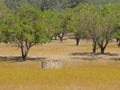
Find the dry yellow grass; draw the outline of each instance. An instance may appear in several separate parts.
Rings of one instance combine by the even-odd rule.
[[[45,70],[40,68],[40,62],[29,61],[25,62],[16,62],[6,61],[8,62],[1,61],[0,64],[0,90],[119,90],[120,88],[120,67],[120,63],[117,62],[106,65],[98,64],[100,65],[95,65],[91,63],[88,64],[90,65],[85,65],[74,67],[65,67],[61,69],[51,69]]]
[[[46,57],[46,59],[55,59],[62,60],[64,64],[63,68],[59,69],[50,69],[46,70],[42,69],[40,65],[41,61],[37,60],[36,61],[32,60],[32,61],[29,60],[25,62],[17,62],[13,60],[7,61],[1,60],[0,63],[0,90],[120,90],[120,61],[118,60],[114,60],[114,58],[120,59],[120,49],[112,43],[110,44],[109,45],[106,51],[110,53],[103,55],[97,55],[95,56],[96,60],[91,61],[91,56],[89,53],[84,55],[83,52],[91,52],[91,42],[86,41],[82,41],[80,45],[75,47],[74,42],[75,41],[69,40],[67,40],[62,43],[59,43],[59,41],[54,41],[51,43],[43,45],[38,45],[32,48],[29,54],[29,56]],[[16,47],[14,47],[10,45],[5,45],[1,44],[0,47],[0,56],[19,56],[20,54],[20,50]],[[78,53],[78,55],[72,55],[72,53]],[[112,60],[107,60],[110,59]]]

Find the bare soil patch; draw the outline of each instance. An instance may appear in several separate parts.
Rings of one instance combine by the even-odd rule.
[[[41,45],[37,45],[33,47],[32,47],[28,55],[28,60],[34,60],[32,61],[39,60],[43,60],[45,59],[50,60],[54,60],[71,61],[80,61],[84,62],[85,60],[85,62],[91,60],[89,61],[93,61],[94,59],[95,63],[97,61],[99,62],[105,60],[103,61],[108,61],[109,59],[109,62],[118,61],[120,60],[120,48],[118,47],[117,46],[115,42],[110,42],[110,43],[106,49],[105,53],[106,54],[102,55],[98,52],[101,50],[97,49],[97,53],[94,55],[93,56],[91,52],[92,50],[92,45],[91,41],[83,40],[82,39],[79,46],[77,46],[75,45],[75,41],[70,39],[66,40],[64,40],[63,43],[61,43],[57,40],[52,41],[51,43],[47,43],[43,45],[39,44]],[[20,50],[17,46],[13,45],[5,44],[0,44],[0,60],[14,60],[18,61],[22,59],[21,58],[20,56],[21,54]]]

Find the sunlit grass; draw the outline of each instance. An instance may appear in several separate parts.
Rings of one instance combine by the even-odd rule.
[[[105,52],[109,53],[111,54],[102,55],[98,55],[94,56],[99,60],[87,60],[83,58],[87,58],[87,59],[91,58],[91,56],[86,54],[87,55],[79,55],[73,56],[72,53],[77,53],[92,52],[92,44],[91,42],[82,40],[79,46],[75,46],[75,41],[73,40],[66,40],[61,43],[58,41],[53,41],[49,43],[42,45],[37,45],[33,47],[32,48],[29,53],[29,56],[40,57],[45,57],[48,59],[51,57],[62,61],[64,66],[60,69],[41,69],[41,61],[39,60],[34,61],[34,60],[30,61],[28,60],[25,62],[17,62],[14,60],[7,60],[9,61],[0,60],[0,90],[120,90],[120,63],[119,58],[120,50],[115,43],[110,43],[107,48]],[[0,47],[0,56],[20,56],[20,49],[17,47],[10,45],[5,45],[1,44]],[[97,49],[97,53],[101,50]],[[60,54],[63,57],[59,57]],[[117,58],[116,61],[113,59]],[[110,59],[112,60],[107,60]]]
[[[5,62],[1,61],[0,64],[0,88],[1,88],[0,90],[9,90],[7,89],[11,88],[11,90],[31,90],[35,88],[35,90],[55,90],[55,88],[59,90],[68,90],[64,88],[69,88],[69,86],[74,89],[77,88],[84,88],[83,90],[87,90],[85,88],[88,90],[91,90],[96,88],[99,87],[99,88],[95,90],[100,90],[100,88],[107,88],[104,90],[115,90],[112,88],[117,88],[117,90],[119,90],[120,88],[120,68],[120,64],[116,62],[117,63],[114,63],[106,65],[91,65],[93,64],[79,66],[75,67],[65,67],[61,69],[51,69],[45,70],[40,68],[40,62],[34,62],[30,61],[24,62]],[[110,89],[107,87],[111,87]]]

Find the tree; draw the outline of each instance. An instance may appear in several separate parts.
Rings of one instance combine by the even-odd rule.
[[[87,10],[86,8],[87,12],[84,16],[85,16],[85,22],[84,26],[85,24],[85,28],[86,32],[85,30],[86,35],[88,35],[88,38],[91,38],[93,42],[93,53],[97,52],[96,51],[96,47],[98,44],[99,48],[100,46],[101,54],[104,54],[104,52],[109,42],[112,38],[113,37],[113,33],[117,32],[116,31],[115,29],[117,21],[116,18],[115,5],[111,4],[107,4],[99,6],[94,5],[90,6],[92,5],[87,5],[89,6]]]
[[[56,32],[58,37],[59,37],[61,43],[63,40],[63,38],[66,33],[69,32],[68,27],[67,29],[68,24],[71,19],[71,16],[70,9],[66,9],[66,10],[60,13],[58,17],[59,21],[58,25],[59,23],[59,27]]]
[[[60,26],[58,25],[60,25],[58,17],[59,16],[58,13],[52,10],[48,9],[49,10],[44,10],[43,14],[45,18],[44,19],[45,23],[46,21],[46,25],[50,33],[51,39],[52,39],[57,32],[57,30],[60,30]]]
[[[6,14],[8,10],[5,4],[6,3],[0,2],[0,18],[1,18]]]
[[[83,26],[84,19],[83,21],[84,17],[83,19],[84,13],[84,11],[82,9],[83,4],[80,4],[80,5],[71,10],[71,14],[72,12],[71,17],[71,21],[70,19],[68,26],[68,30],[69,28],[71,32],[74,33],[76,42],[77,47],[79,45],[80,39],[84,37],[84,24]]]
[[[44,43],[49,41],[50,39],[49,32],[46,26],[46,24],[44,20],[44,16],[42,12],[42,11],[39,10],[35,8],[30,5],[25,5],[25,6],[18,9],[18,11],[13,11],[6,15],[5,19],[4,20],[4,24],[3,33],[4,37],[6,37],[7,42],[10,42],[18,44],[18,45],[21,49],[22,57],[23,60],[25,61],[29,51],[31,47],[37,44],[38,43]]]
[[[116,31],[114,35],[114,39],[115,37],[118,44],[118,47],[120,47],[120,13],[119,15],[120,9],[119,10],[120,6],[120,3],[116,4],[115,5],[115,10],[114,11],[116,16],[117,22]]]
[[[16,9],[23,6],[26,2],[27,4],[27,0],[4,0],[4,1],[6,5],[9,9]]]
[[[3,39],[2,34],[2,26],[3,28],[2,22],[3,24],[2,20],[7,13],[8,10],[5,4],[3,3],[5,2],[0,1],[0,41],[1,43]]]
[[[107,46],[110,40],[112,39],[114,32],[116,32],[115,28],[117,24],[116,16],[114,11],[115,9],[114,10],[114,5],[112,4],[105,4],[107,5],[102,5],[101,8],[99,16],[99,23],[98,21],[99,24],[98,29],[100,30],[99,35],[99,37],[98,44],[101,50],[101,54],[104,54],[105,49]]]
[[[48,5],[47,0],[27,0],[27,2],[33,6],[38,8],[42,11],[48,9]]]
[[[91,4],[87,4],[83,5],[82,9],[84,14],[83,15],[82,19],[83,17],[83,23],[82,24],[85,31],[84,31],[86,38],[92,39],[93,45],[93,54],[97,53],[96,52],[97,44],[99,36],[97,25],[98,19],[98,14],[96,6]]]
[[[120,47],[120,28],[117,27],[117,29],[115,33],[114,32],[114,37],[116,40],[118,47]]]
[[[72,8],[76,6],[80,3],[83,3],[87,1],[85,0],[27,0],[29,3],[43,10],[47,9],[51,9],[57,11],[61,11],[66,9],[67,8]]]
[[[72,30],[73,31],[75,35],[76,45],[80,44],[79,43],[80,38],[85,38],[92,39],[93,45],[93,53],[97,52],[96,51],[96,48],[99,34],[97,30],[98,14],[97,10],[95,5],[89,4],[79,4],[78,6],[74,8],[72,14],[73,12],[72,17],[71,24],[69,25]]]
[[[118,47],[120,47],[120,30],[117,34],[116,38],[117,44],[118,42]]]
[[[84,0],[3,0],[6,4],[8,8],[13,9],[17,9],[17,8],[22,6],[26,3],[28,3],[35,7],[36,7],[43,11],[43,10],[50,9],[60,12],[59,11],[65,10],[67,8],[71,8],[75,7],[80,3],[84,3],[88,1]]]
[[[107,4],[103,6],[102,6],[100,10],[100,17],[99,15],[100,19],[99,19],[101,27],[99,28],[100,30],[99,35],[100,33],[100,35],[99,39],[98,44],[101,50],[101,54],[104,54],[105,49],[109,42],[113,37],[114,33],[116,33],[116,31],[118,32],[118,30],[116,30],[116,28],[118,26],[117,23],[118,19],[116,14],[118,13],[120,13],[120,11],[117,10],[117,7],[116,9],[117,5],[118,4]],[[117,13],[116,12],[116,11],[119,11]]]
[[[97,5],[101,5],[109,3],[118,3],[120,1],[118,0],[87,0],[88,3],[96,4]]]

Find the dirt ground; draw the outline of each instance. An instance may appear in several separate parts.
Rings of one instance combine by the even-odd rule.
[[[88,40],[81,40],[80,45],[78,46],[75,45],[75,40],[69,39],[68,40],[64,40],[63,43],[60,43],[59,40],[55,40],[50,43],[48,43],[41,45],[37,45],[31,48],[31,49],[28,55],[29,58],[27,59],[38,59],[36,60],[40,59],[53,60],[72,61],[69,63],[71,64],[76,61],[82,63],[80,62],[85,63],[87,63],[91,61],[95,61],[94,62],[106,64],[106,62],[112,62],[120,60],[120,49],[116,44],[116,42],[111,41],[106,49],[105,54],[103,55],[100,54],[100,51],[98,47],[97,49],[97,53],[96,55],[92,55],[91,53],[92,49],[92,42]],[[0,55],[1,59],[5,59],[7,58],[7,60],[11,59],[13,56],[13,58],[17,56],[20,56],[21,54],[20,50],[17,46],[13,45],[5,44],[0,44]],[[4,58],[5,56],[6,58]]]

